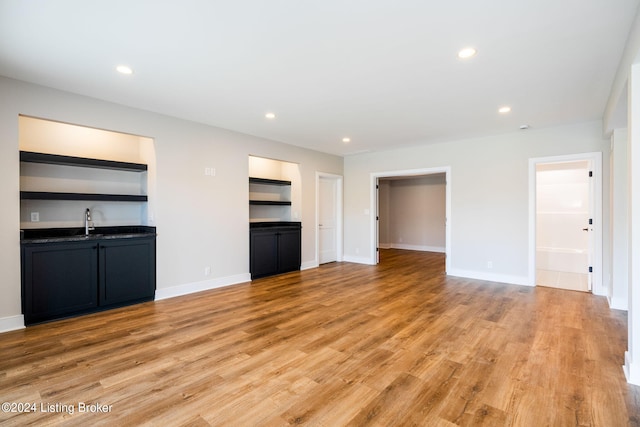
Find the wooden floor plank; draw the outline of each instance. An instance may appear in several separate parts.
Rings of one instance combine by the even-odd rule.
[[[26,329],[0,334],[0,401],[36,404],[38,411],[30,413],[0,412],[0,425],[151,425],[287,426],[397,425],[452,426],[458,425],[519,426],[561,425],[602,426],[640,425],[640,388],[626,384],[621,367],[627,339],[626,313],[609,309],[605,298],[589,294],[542,287],[533,288],[445,276],[443,254],[383,249],[379,266],[338,263],[204,292],[30,327]],[[79,403],[111,405],[107,413],[79,412]],[[56,404],[72,406],[75,412],[39,410]]]

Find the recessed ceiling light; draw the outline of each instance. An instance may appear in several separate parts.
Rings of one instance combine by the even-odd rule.
[[[348,137],[344,137],[343,139],[342,137],[342,142],[347,143],[348,143],[352,140]]]
[[[124,65],[120,65],[116,67],[116,69],[117,71],[122,74],[129,75],[133,74],[133,69],[128,66]]]
[[[458,52],[458,58],[462,59],[466,59],[475,56],[477,52],[475,48],[469,47],[463,49]]]
[[[499,113],[504,114],[509,113],[511,111],[511,107],[507,106],[502,106],[504,107],[500,107],[498,110]]]
[[[275,113],[272,113],[270,112],[265,114],[265,118],[270,119],[275,119],[276,116]]]
[[[531,127],[527,124],[522,124],[524,125],[520,125],[519,129],[524,130],[526,130],[530,128]]]

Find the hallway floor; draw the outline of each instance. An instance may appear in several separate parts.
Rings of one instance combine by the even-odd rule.
[[[587,292],[589,291],[588,282],[588,274],[556,271],[537,269],[536,272],[536,285],[539,286],[551,287],[569,290]]]

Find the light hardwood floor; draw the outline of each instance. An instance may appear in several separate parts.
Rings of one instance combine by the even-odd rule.
[[[25,414],[0,412],[1,425],[157,425],[284,426],[297,424],[319,426],[368,425],[611,426],[638,425],[640,418],[640,390],[626,383],[621,369],[627,333],[626,314],[609,310],[605,299],[584,293],[545,288],[531,288],[444,276],[444,257],[440,254],[386,250],[378,267],[335,262],[314,269],[162,301],[37,326],[0,335],[0,401],[37,404],[37,412]],[[108,413],[79,413],[79,402],[111,405]],[[74,413],[56,412],[55,404],[72,406]]]

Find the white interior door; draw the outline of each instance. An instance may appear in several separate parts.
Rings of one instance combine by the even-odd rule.
[[[337,222],[337,180],[320,176],[319,181],[319,207],[318,211],[319,215],[318,220],[319,234],[319,264],[337,261],[337,237],[338,233]]]

